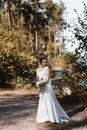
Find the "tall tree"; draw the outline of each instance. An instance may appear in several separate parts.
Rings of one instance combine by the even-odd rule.
[[[62,24],[61,24],[63,20],[63,15],[62,15],[65,8],[64,7],[64,3],[62,2],[58,3],[60,4],[55,3],[54,4],[52,0],[46,0],[44,4],[45,12],[46,15],[48,19],[48,32],[49,42],[53,41],[52,40],[51,37],[52,39],[52,33],[54,38],[53,40],[55,43],[55,40],[56,32],[60,33],[61,30],[62,32]],[[61,48],[61,44],[60,43],[59,50]]]
[[[78,14],[78,13],[75,9],[75,11],[77,15],[77,23],[73,23],[73,24],[74,25],[70,26],[70,30],[71,30],[74,36],[71,40],[72,44],[76,44],[77,42],[78,46],[75,51],[77,55],[78,54],[81,55],[83,53],[84,56],[87,52],[87,6],[84,2],[83,4],[84,8],[83,13],[82,15]]]
[[[12,20],[11,9],[11,5],[12,7],[10,0],[6,0],[5,2],[4,0],[4,6],[6,17],[9,27],[12,28]]]
[[[62,7],[52,2],[54,1],[49,0],[42,3],[41,0],[14,0],[4,0],[4,4],[5,14],[8,21],[10,27],[15,30],[14,32],[15,34],[20,36],[21,33],[21,39],[23,39],[22,41],[23,47],[27,40],[27,44],[32,47],[31,48],[32,52],[36,52],[34,50],[34,47],[37,52],[40,47],[40,42],[45,40],[46,42],[49,39],[50,42],[53,41],[54,34],[55,36],[56,25],[60,25],[59,24],[62,19],[63,5]],[[47,25],[49,26],[48,33],[47,32]],[[16,31],[17,31],[16,34],[15,31]]]

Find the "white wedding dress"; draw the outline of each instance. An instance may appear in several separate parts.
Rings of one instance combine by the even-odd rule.
[[[43,123],[49,121],[53,123],[57,123],[68,122],[69,118],[70,119],[69,117],[63,109],[59,103],[53,92],[52,87],[51,80],[49,79],[48,83],[42,88],[41,89],[41,90],[39,94],[39,102],[38,106],[37,115],[36,119],[37,123]],[[46,66],[42,71],[38,69],[37,72],[37,76],[40,78],[38,79],[45,78],[46,78],[46,70],[50,68]]]

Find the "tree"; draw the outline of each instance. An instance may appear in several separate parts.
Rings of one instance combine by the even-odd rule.
[[[51,42],[55,42],[56,37],[56,33],[58,33],[59,34],[62,30],[63,26],[62,28],[63,15],[62,15],[65,8],[64,7],[64,3],[62,2],[58,3],[60,4],[55,3],[54,4],[52,0],[47,0],[44,2],[45,14],[47,16],[48,22],[48,35],[49,39],[48,37],[50,43]],[[55,47],[55,51],[58,50],[60,50],[61,46],[60,48],[61,44],[60,42],[60,47],[59,45],[56,49]]]
[[[75,11],[77,15],[77,22],[72,22],[72,24],[67,24],[70,30],[73,34],[73,38],[72,36],[70,39],[72,43],[72,45],[77,43],[78,45],[78,46],[75,50],[75,54],[71,53],[72,52],[67,53],[66,52],[63,56],[65,60],[67,65],[67,69],[69,72],[64,74],[62,81],[63,85],[66,85],[71,88],[72,92],[76,94],[77,94],[84,91],[84,90],[87,91],[87,90],[83,88],[84,87],[80,85],[81,82],[86,80],[87,78],[87,65],[82,63],[83,62],[79,62],[82,57],[82,61],[85,57],[86,60],[85,56],[87,52],[87,7],[85,3],[83,3],[84,7],[84,10],[82,15],[79,15],[75,9]]]
[[[78,45],[79,43],[78,49],[77,47],[75,51],[77,55],[78,53],[81,57],[82,52],[84,56],[87,51],[87,6],[84,2],[83,4],[84,6],[84,10],[82,15],[79,15],[75,9],[75,11],[77,15],[77,21],[78,19],[77,23],[73,23],[72,30],[72,34],[73,32],[74,37],[75,38],[71,39],[72,43],[73,44],[77,42]]]
[[[50,48],[47,52],[48,55],[53,55],[54,49],[54,36],[53,23],[56,27],[57,21],[57,13],[55,17],[54,13],[59,12],[56,10],[60,7],[51,1],[52,5],[52,7],[49,3],[49,9],[46,7],[45,9],[44,2],[43,3],[39,0],[2,0],[0,4],[2,4],[4,8],[0,10],[0,41],[1,39],[0,46],[0,50],[1,48],[0,55],[1,56],[0,59],[1,63],[0,64],[1,71],[0,71],[3,75],[3,79],[1,74],[0,78],[0,82],[3,82],[4,79],[4,83],[9,82],[14,79],[17,79],[18,77],[19,76],[23,78],[31,77],[35,72],[33,68],[37,66],[36,62],[37,62],[36,58],[41,52],[42,51],[46,53],[46,49]],[[51,28],[50,32],[48,37],[48,26]],[[33,63],[34,64],[30,63],[35,57],[35,62]],[[60,17],[62,17],[62,13],[58,13]],[[49,38],[51,42],[49,43],[48,44]],[[45,49],[44,43],[46,44],[46,48]],[[40,48],[42,44],[42,48],[40,50]],[[52,23],[49,22],[51,19]],[[50,12],[51,10],[51,14],[50,16]],[[49,37],[50,35],[50,39]],[[26,58],[26,62],[25,60]]]
[[[66,68],[64,73],[62,79],[63,86],[65,86],[69,87],[72,91],[73,94],[77,94],[83,92],[84,92],[84,89],[86,92],[86,88],[85,90],[80,84],[80,82],[84,81],[86,79],[87,75],[87,71],[86,67],[82,66],[82,64],[78,62],[79,56],[79,55],[74,54],[70,52],[66,53],[63,55],[63,57],[65,60]]]

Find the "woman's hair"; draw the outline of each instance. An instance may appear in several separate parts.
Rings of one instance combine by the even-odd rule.
[[[40,55],[39,61],[41,64],[43,60],[46,60],[47,62],[47,57],[44,55]]]

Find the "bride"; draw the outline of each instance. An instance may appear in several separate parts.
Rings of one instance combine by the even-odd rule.
[[[40,89],[39,98],[39,102],[38,106],[37,115],[36,119],[37,123],[44,123],[48,121],[49,121],[53,123],[59,123],[68,122],[70,118],[69,117],[63,109],[58,101],[55,96],[52,89],[52,86],[49,74],[49,67],[47,65],[47,61],[45,56],[44,55],[40,57],[40,65],[38,69],[36,70],[37,80],[40,81],[41,79],[45,79],[43,80],[47,83],[42,87]]]

